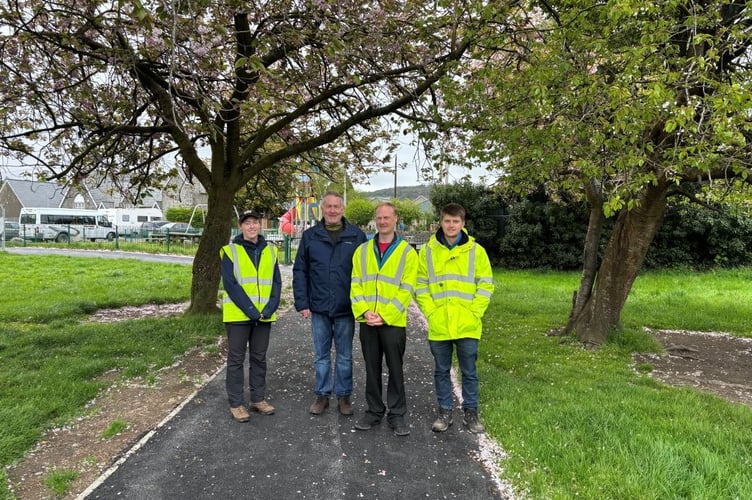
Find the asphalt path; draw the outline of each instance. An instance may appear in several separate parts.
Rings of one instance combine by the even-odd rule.
[[[409,313],[407,350],[404,363],[410,436],[396,437],[385,422],[370,431],[357,431],[352,427],[364,410],[364,371],[357,330],[353,347],[355,416],[341,416],[336,410],[336,398],[322,416],[310,415],[308,409],[313,400],[313,360],[310,323],[291,309],[281,312],[272,328],[272,336],[268,353],[267,400],[277,408],[274,415],[264,416],[254,412],[249,423],[236,423],[230,416],[222,370],[125,456],[79,497],[89,499],[202,499],[215,498],[310,499],[500,499],[512,496],[491,470],[500,453],[485,436],[475,436],[463,427],[460,409],[454,409],[454,424],[446,433],[431,432],[435,408],[432,358],[425,337],[425,321],[413,303]],[[141,258],[141,254],[116,255],[123,252],[104,252],[114,258]],[[162,256],[165,262],[182,261],[170,256]],[[17,253],[38,253],[27,248]],[[290,266],[283,266],[283,272],[290,273]],[[92,257],[92,251],[79,253]],[[144,260],[157,260],[144,254]]]
[[[59,248],[31,247],[6,247],[5,250],[9,253],[33,255],[63,255],[79,257],[86,257],[112,259],[135,259],[150,262],[192,264],[193,260],[193,256],[188,256],[161,254],[157,254],[102,250],[80,250]]]

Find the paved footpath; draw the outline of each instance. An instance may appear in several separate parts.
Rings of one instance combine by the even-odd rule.
[[[354,348],[354,394],[355,416],[347,417],[338,414],[335,401],[322,416],[309,415],[308,409],[313,399],[313,374],[310,323],[291,309],[281,313],[273,327],[268,357],[267,398],[277,409],[271,417],[253,413],[250,423],[238,423],[231,420],[224,385],[225,375],[223,369],[147,440],[129,452],[119,465],[90,487],[81,497],[88,499],[160,499],[254,498],[282,500],[293,499],[509,499],[509,491],[484,464],[499,458],[487,437],[473,435],[462,426],[461,411],[455,409],[453,426],[445,433],[434,433],[429,429],[434,418],[433,361],[427,344],[422,316],[413,303],[409,314],[405,375],[411,434],[406,437],[395,436],[385,422],[371,431],[355,431],[352,426],[364,411],[364,370],[356,325]]]

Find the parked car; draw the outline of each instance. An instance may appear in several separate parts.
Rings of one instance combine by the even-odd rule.
[[[4,240],[8,241],[14,238],[20,238],[20,228],[19,223],[15,222],[5,221],[3,230]]]
[[[158,232],[159,228],[163,226],[169,222],[167,221],[150,221],[148,222],[143,222],[139,229],[139,236],[143,238],[147,238],[151,237],[154,232]]]
[[[154,236],[162,238],[170,235],[170,237],[174,236],[186,240],[194,240],[202,234],[202,229],[193,227],[184,222],[171,222],[160,227],[154,234]]]
[[[188,233],[190,228],[189,223],[179,222],[170,222],[165,224],[159,228],[159,233]]]

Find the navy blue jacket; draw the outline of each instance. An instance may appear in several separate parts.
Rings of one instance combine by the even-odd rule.
[[[343,218],[343,228],[335,245],[322,221],[303,232],[293,267],[293,282],[294,304],[297,311],[308,309],[313,312],[334,317],[352,315],[350,299],[350,289],[352,265],[352,257],[357,247],[367,240],[365,233],[358,227],[349,223]]]

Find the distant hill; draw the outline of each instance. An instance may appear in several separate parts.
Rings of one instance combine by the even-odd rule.
[[[424,185],[417,185],[413,186],[397,186],[397,199],[409,199],[413,200],[420,195],[422,195],[428,198],[432,186]],[[369,198],[394,198],[394,188],[390,187],[373,191],[363,192],[361,193]]]

